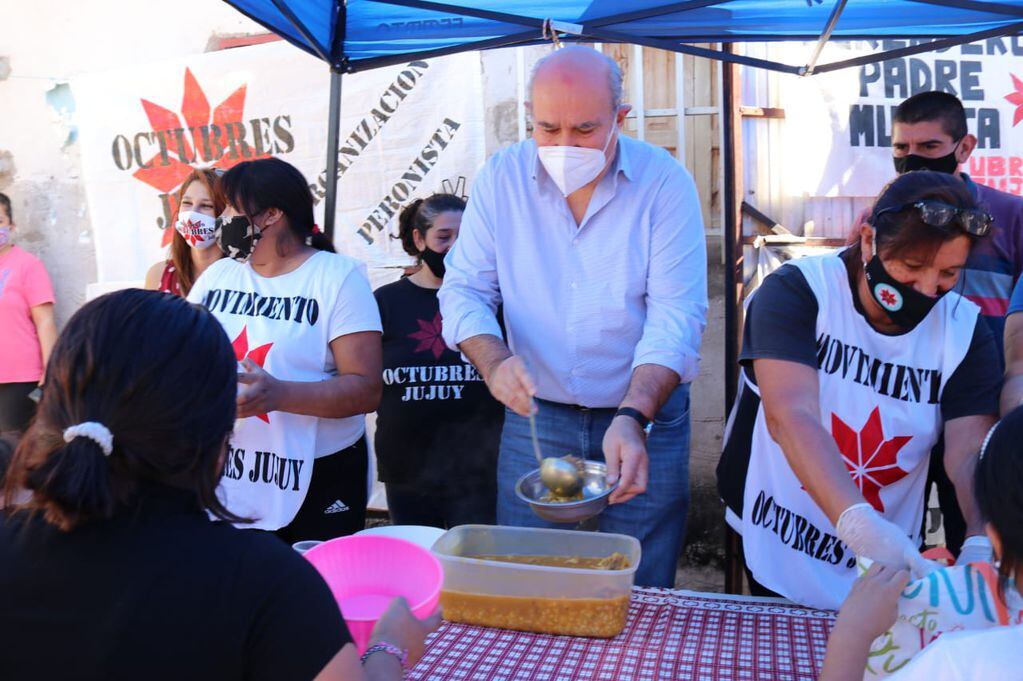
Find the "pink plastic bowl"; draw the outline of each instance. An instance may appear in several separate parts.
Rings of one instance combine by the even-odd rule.
[[[331,589],[360,654],[367,648],[372,630],[377,621],[395,597],[404,596],[413,614],[420,619],[428,618],[437,608],[443,581],[443,571],[439,560],[428,550],[408,541],[384,536],[355,535],[326,541],[303,554],[319,572]]]

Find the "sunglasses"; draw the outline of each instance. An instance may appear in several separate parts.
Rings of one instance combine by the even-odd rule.
[[[874,213],[874,223],[880,217],[887,213],[900,212],[908,208],[915,208],[919,211],[922,221],[931,226],[943,228],[956,220],[966,233],[978,237],[983,237],[989,233],[993,218],[989,213],[978,209],[966,208],[960,208],[937,200],[925,200],[886,208]]]

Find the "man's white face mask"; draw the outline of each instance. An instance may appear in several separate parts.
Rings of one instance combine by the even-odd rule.
[[[616,127],[613,122],[608,137],[602,149],[570,146],[538,146],[538,156],[546,171],[562,193],[566,197],[594,180],[601,173],[606,163],[606,151]]]

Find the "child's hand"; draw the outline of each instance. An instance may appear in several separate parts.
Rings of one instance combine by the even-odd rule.
[[[835,627],[837,632],[840,628],[843,636],[854,636],[861,640],[872,641],[885,632],[894,624],[897,614],[897,599],[909,581],[909,572],[905,569],[897,570],[879,563],[873,563],[865,574],[855,582],[849,596],[841,607]]]

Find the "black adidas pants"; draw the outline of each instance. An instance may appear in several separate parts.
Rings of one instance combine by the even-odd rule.
[[[278,537],[290,544],[305,540],[325,540],[350,535],[365,528],[367,501],[368,450],[364,435],[353,445],[335,453],[315,459],[310,485],[301,508],[291,523],[275,532]]]

